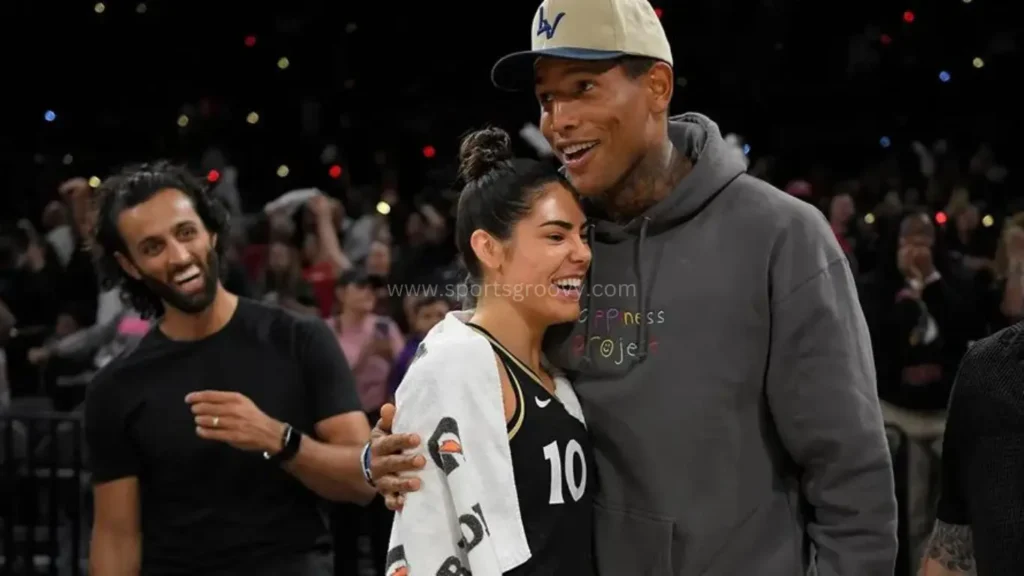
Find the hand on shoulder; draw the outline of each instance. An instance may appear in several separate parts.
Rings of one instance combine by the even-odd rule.
[[[414,477],[403,477],[402,474],[422,469],[427,462],[421,454],[408,454],[404,452],[416,449],[422,442],[417,434],[392,434],[391,431],[396,410],[395,406],[386,403],[381,410],[381,417],[376,424],[371,434],[369,458],[369,475],[378,491],[384,497],[387,508],[399,511],[404,503],[404,493],[419,490],[419,479]]]

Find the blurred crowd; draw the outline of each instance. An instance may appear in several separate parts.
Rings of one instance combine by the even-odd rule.
[[[752,162],[750,172],[821,208],[858,275],[861,302],[872,336],[880,396],[886,404],[914,413],[942,414],[961,358],[971,342],[1024,318],[1024,207],[1010,188],[1010,176],[988,145],[963,150],[943,140],[930,145],[915,143],[907,154],[867,163],[857,178],[841,179],[819,168],[798,179],[777,182],[771,157]],[[293,190],[263,206],[249,206],[230,165],[211,189],[233,213],[230,248],[221,270],[226,287],[239,295],[274,303],[302,314],[318,315],[327,320],[354,372],[364,409],[371,418],[391,398],[422,336],[458,303],[451,300],[461,275],[452,238],[454,200],[451,193],[417,194],[414,199],[392,188],[352,188],[335,197],[315,189]],[[0,409],[42,406],[51,411],[80,410],[88,381],[98,369],[144,334],[152,321],[135,313],[98,276],[90,246],[93,189],[85,179],[71,179],[50,192],[42,214],[23,214],[0,229]]]
[[[242,212],[238,191],[229,178],[214,186],[214,193],[231,209],[233,218],[228,256],[222,264],[223,283],[234,293],[326,319],[338,335],[339,344],[360,380],[360,389],[368,413],[389,398],[389,389],[401,375],[400,366],[418,338],[450,309],[443,287],[455,285],[456,273],[450,201],[419,202],[405,210],[395,199],[384,214],[377,201],[353,203],[362,212],[351,212],[344,201],[314,189],[293,190],[251,213]],[[105,289],[94,262],[90,238],[93,221],[93,188],[82,178],[64,181],[38,218],[25,217],[6,227],[0,237],[0,340],[5,360],[0,377],[3,394],[0,406],[17,405],[20,397],[48,397],[59,411],[79,407],[90,376],[147,330],[152,319],[142,318],[113,290]],[[377,326],[385,320],[393,327],[386,339],[372,337],[386,332],[356,330],[360,326]]]

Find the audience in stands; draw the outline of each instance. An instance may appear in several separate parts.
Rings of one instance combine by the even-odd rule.
[[[988,148],[958,162],[941,142],[931,149],[915,149],[921,164],[899,167],[893,162],[867,166],[861,179],[830,181],[826,174],[792,181],[786,190],[821,208],[859,276],[861,301],[871,332],[880,394],[887,410],[941,420],[959,364],[971,342],[1024,319],[1024,212],[1010,190],[1005,168],[995,165]],[[450,300],[461,277],[452,240],[451,199],[432,190],[409,199],[387,184],[377,193],[368,188],[353,188],[337,199],[314,189],[295,190],[258,209],[241,205],[234,171],[218,192],[242,224],[223,263],[222,278],[231,291],[325,319],[354,371],[364,409],[374,422],[381,405],[392,397],[426,333],[457,303]],[[90,243],[92,189],[83,178],[68,180],[41,202],[42,214],[19,214],[21,221],[0,222],[0,410],[46,399],[52,409],[77,410],[91,374],[131,345],[149,326],[113,293],[101,292]],[[363,510],[344,508],[335,511],[338,546],[349,546],[361,532],[367,536],[380,574],[391,519],[382,507]],[[356,565],[340,552],[338,574],[355,574]],[[757,162],[758,175],[771,179],[774,162]]]

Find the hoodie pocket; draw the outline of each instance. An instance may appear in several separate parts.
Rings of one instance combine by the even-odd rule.
[[[596,502],[595,507],[595,546],[600,576],[618,576],[628,574],[632,576],[673,576],[672,554],[673,520],[610,507]]]

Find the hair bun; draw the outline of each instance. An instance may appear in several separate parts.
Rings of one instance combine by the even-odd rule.
[[[502,163],[512,159],[511,139],[508,133],[499,128],[493,127],[472,132],[461,141],[459,156],[460,160],[459,174],[464,181],[469,182],[481,178]]]

